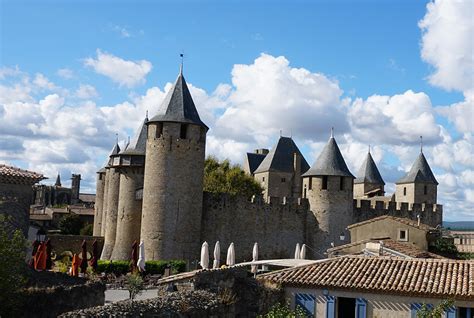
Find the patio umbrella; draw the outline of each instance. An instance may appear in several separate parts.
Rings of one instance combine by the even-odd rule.
[[[144,272],[145,270],[145,254],[144,241],[142,240],[139,245],[139,257],[137,263],[138,270],[141,272]]]
[[[226,263],[228,266],[232,266],[235,265],[235,252],[234,243],[232,242],[229,247],[227,251],[227,256]]]
[[[72,259],[71,276],[73,276],[77,277],[78,275],[79,261],[80,263],[78,254],[74,254],[73,258]]]
[[[139,242],[135,241],[134,242],[132,245],[131,263],[131,268],[132,272],[135,272],[137,269],[138,257],[139,259],[138,250],[138,243]]]
[[[219,268],[220,258],[220,243],[218,240],[215,245],[214,251],[214,255],[213,268],[215,269]]]
[[[298,242],[296,245],[294,257],[295,259],[299,259],[300,257],[300,246]]]
[[[34,269],[35,267],[35,256],[40,245],[40,242],[37,240],[35,240],[32,245],[31,260],[30,258],[29,266]]]
[[[92,257],[90,261],[89,262],[90,266],[94,269],[95,272],[97,270],[98,260],[99,255],[98,254],[98,245],[97,240],[94,240],[93,244],[92,245]]]
[[[203,269],[208,269],[209,267],[209,251],[208,244],[209,243],[205,242],[202,244],[201,251],[201,257],[200,264]]]
[[[305,259],[306,255],[306,245],[304,244],[302,244],[300,252],[300,259]]]
[[[258,244],[257,242],[254,244],[253,251],[252,255],[253,259],[252,261],[254,262],[258,261]],[[256,274],[258,266],[256,265],[252,265],[251,270],[252,273]]]
[[[81,273],[85,274],[88,266],[87,261],[87,245],[86,240],[83,240],[83,242],[81,246],[82,252],[81,251],[81,256],[82,260],[80,264],[81,272]]]

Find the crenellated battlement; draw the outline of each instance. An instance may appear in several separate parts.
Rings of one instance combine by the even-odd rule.
[[[405,202],[385,201],[358,199],[353,200],[355,223],[383,215],[389,215],[408,218],[415,220],[420,217],[421,222],[435,227],[442,223],[443,207],[442,205],[434,204],[417,204],[419,203],[410,204]]]
[[[269,197],[265,200],[262,195],[255,195],[249,200],[242,196],[232,196],[228,194],[224,193],[214,193],[204,192],[204,198],[209,200],[216,204],[220,204],[226,206],[230,204],[239,205],[252,206],[258,208],[270,208],[278,206],[285,207],[291,209],[309,209],[309,204],[308,200],[304,198],[284,197]]]

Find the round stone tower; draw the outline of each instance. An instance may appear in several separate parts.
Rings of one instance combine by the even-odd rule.
[[[179,76],[160,107],[158,114],[148,121],[148,135],[146,147],[145,172],[144,182],[141,236],[145,246],[145,256],[147,260],[168,259],[179,259],[194,260],[198,258],[200,251],[200,238],[202,211],[204,163],[206,136],[208,127],[201,121],[181,71]]]
[[[104,236],[105,235],[105,231],[107,219],[107,215],[108,199],[107,201],[108,193],[108,189],[109,181],[108,183],[109,177],[109,169],[108,165],[103,169],[105,169],[104,178],[104,190],[102,208],[102,217],[101,222],[102,220],[101,227],[100,236]]]
[[[313,231],[312,247],[315,251],[314,258],[324,258],[326,250],[333,245],[340,245],[344,243],[350,242],[349,233],[346,229],[347,226],[353,223],[353,183],[354,177],[348,169],[336,142],[333,135],[314,164],[303,176],[303,193],[309,202],[310,208],[316,219],[319,227]],[[341,241],[342,234],[345,238]]]
[[[123,152],[119,153],[119,162],[113,166],[118,169],[120,176],[119,196],[117,226],[115,242],[111,258],[113,260],[127,260],[130,258],[132,245],[134,241],[140,242],[140,234],[142,210],[142,200],[145,158],[147,131],[147,124],[148,118],[146,118],[140,127],[135,137]]]
[[[118,168],[114,167],[119,159],[120,148],[117,143],[111,153],[107,171],[106,172],[106,177],[107,195],[103,200],[108,202],[106,204],[107,208],[103,214],[103,221],[105,216],[104,244],[101,257],[102,260],[109,260],[111,256],[115,241],[117,222],[117,216],[119,196],[120,176]]]
[[[100,236],[101,232],[103,208],[105,180],[105,175],[106,169],[102,168],[97,172],[96,185],[95,212],[93,230],[93,236]]]

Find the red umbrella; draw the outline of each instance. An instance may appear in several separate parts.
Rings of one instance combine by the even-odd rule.
[[[136,241],[135,240],[132,246],[131,264],[131,268],[132,272],[135,272],[137,270],[138,256],[139,258],[138,251],[138,242]]]
[[[99,255],[98,254],[98,245],[97,240],[94,240],[93,245],[92,243],[92,248],[93,252],[92,253],[92,257],[90,261],[89,262],[90,265],[96,272],[97,268]]]
[[[87,245],[86,240],[83,240],[83,242],[81,246],[82,250],[82,256],[81,254],[82,260],[80,265],[81,271],[81,273],[85,274],[88,266],[87,261]]]

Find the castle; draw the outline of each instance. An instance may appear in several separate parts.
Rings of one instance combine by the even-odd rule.
[[[250,260],[253,243],[259,242],[260,258],[292,258],[296,243],[304,243],[309,247],[308,255],[313,258],[323,258],[327,249],[333,245],[350,242],[347,225],[386,214],[420,220],[427,225],[436,226],[442,223],[442,206],[437,204],[437,181],[421,151],[409,173],[397,182],[395,195],[385,197],[384,182],[369,151],[357,179],[349,170],[333,135],[313,165],[309,165],[292,139],[282,136],[273,150],[259,149],[245,156],[244,170],[264,187],[264,193],[250,201],[244,198],[203,192],[203,179],[207,126],[201,121],[181,70],[176,81],[155,116],[144,120],[133,139],[122,151],[117,143],[112,150],[107,165],[97,172],[97,185],[94,227],[94,235],[104,236],[104,247],[101,258],[114,260],[129,259],[132,242],[144,240],[146,260],[173,259],[198,260],[201,243],[206,241],[212,244],[217,241],[226,246],[233,241],[236,247],[237,260]]]

